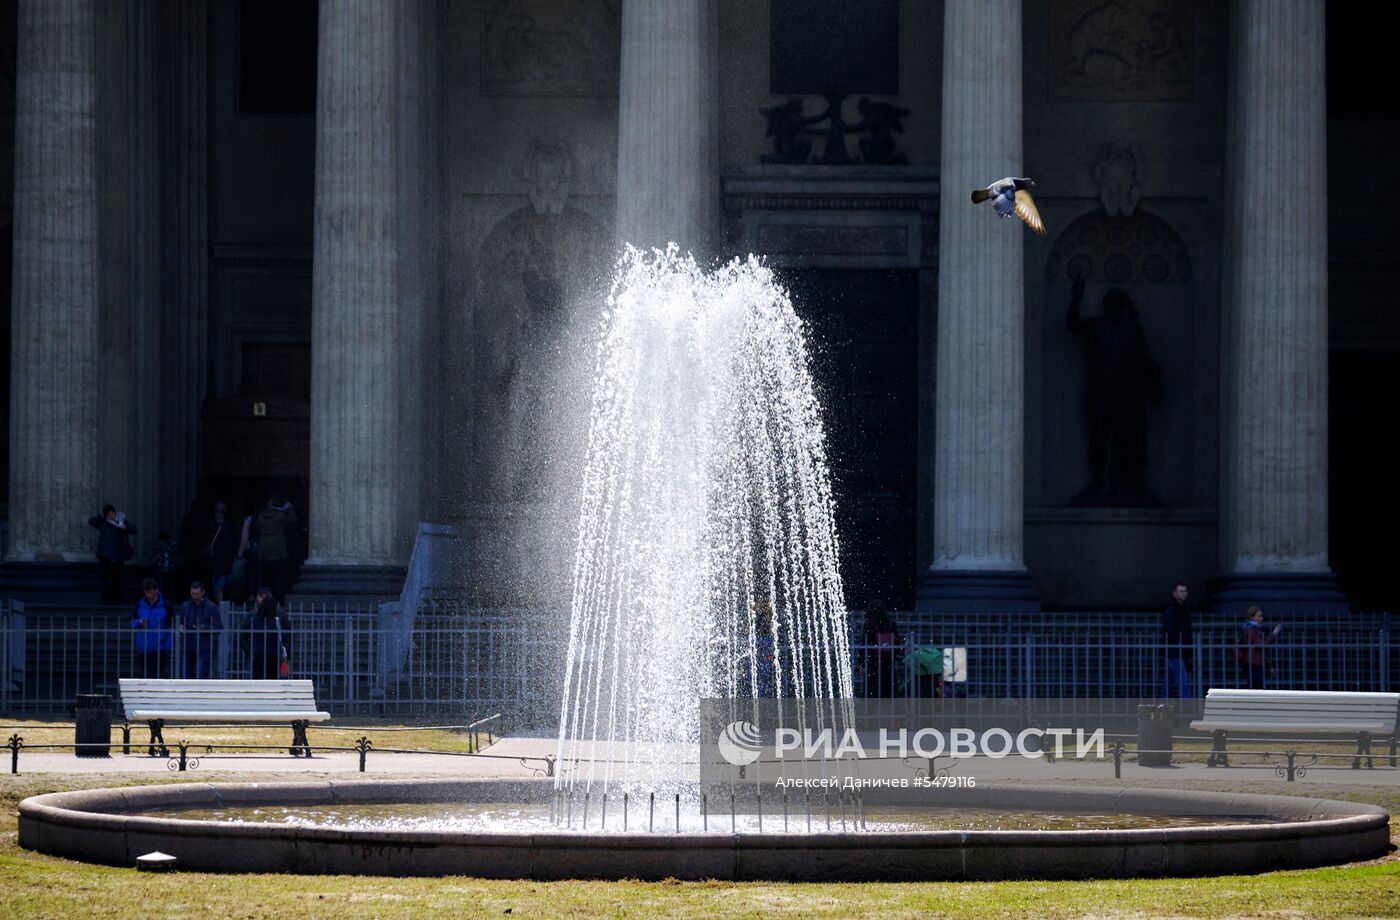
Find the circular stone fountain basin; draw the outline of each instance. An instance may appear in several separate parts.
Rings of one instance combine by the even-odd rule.
[[[20,804],[19,843],[33,851],[128,867],[140,856],[156,850],[176,856],[182,870],[325,873],[539,879],[688,879],[828,881],[1054,878],[1072,879],[1225,874],[1332,865],[1384,855],[1389,844],[1388,813],[1375,806],[1298,797],[1163,790],[996,785],[940,792],[939,806],[1060,814],[1216,816],[1231,823],[1128,829],[1074,830],[962,830],[830,832],[648,833],[541,831],[425,830],[183,819],[178,810],[292,806],[353,806],[396,803],[544,803],[554,791],[549,781],[424,780],[291,783],[179,784],[57,793],[27,799]]]

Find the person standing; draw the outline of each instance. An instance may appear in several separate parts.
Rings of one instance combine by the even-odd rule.
[[[224,600],[225,588],[229,580],[239,543],[239,535],[233,522],[228,519],[225,502],[216,502],[213,520],[210,525],[209,539],[204,552],[204,558],[209,570],[209,578],[215,600],[221,604]]]
[[[176,578],[176,585],[186,585],[195,580],[201,579],[200,569],[202,560],[201,555],[203,548],[207,545],[206,530],[207,519],[204,515],[202,502],[198,499],[192,501],[189,509],[182,519],[179,527],[176,544],[178,563]]]
[[[137,533],[137,528],[125,519],[124,513],[118,512],[112,504],[106,504],[99,515],[92,516],[87,523],[99,531],[96,553],[99,565],[102,599],[105,604],[122,603],[121,588],[124,561],[131,557],[132,551],[126,538]]]
[[[279,614],[276,600],[269,586],[265,586],[257,590],[255,612],[249,617],[244,629],[244,647],[250,656],[252,680],[274,680],[279,678],[281,662],[290,658],[291,650],[290,621],[284,614]]]
[[[1163,611],[1162,624],[1166,646],[1166,676],[1163,689],[1163,697],[1189,698],[1193,695],[1190,685],[1190,669],[1192,662],[1193,635],[1191,611],[1188,605],[1189,589],[1183,582],[1177,582],[1173,587],[1172,600]]]
[[[192,679],[209,679],[212,675],[212,668],[215,640],[224,627],[218,603],[207,597],[203,583],[195,580],[190,587],[190,599],[182,604],[179,613],[181,630],[184,636],[185,656],[185,677]]]
[[[158,531],[158,536],[152,547],[152,566],[156,573],[159,588],[162,594],[169,592],[172,588],[176,569],[177,546],[171,539],[169,531],[163,529]]]
[[[173,638],[169,623],[169,608],[156,579],[147,577],[143,582],[143,596],[137,600],[132,613],[131,625],[135,631],[135,648],[141,660],[140,673],[142,677],[150,679],[163,679],[170,676],[170,656],[173,645]]]
[[[258,513],[254,522],[257,539],[257,557],[262,581],[272,589],[275,597],[283,598],[290,585],[292,540],[299,520],[291,503],[284,501],[281,495],[274,494]]]
[[[1281,624],[1275,626],[1271,632],[1266,634],[1263,627],[1265,619],[1262,609],[1252,605],[1247,612],[1247,617],[1234,649],[1234,655],[1239,665],[1242,685],[1248,689],[1265,689],[1268,671],[1265,647],[1276,643],[1282,628]]]

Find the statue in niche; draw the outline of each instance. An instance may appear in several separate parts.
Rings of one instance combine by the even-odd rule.
[[[1124,288],[1112,287],[1103,296],[1103,315],[1085,319],[1079,313],[1086,277],[1080,272],[1074,276],[1071,301],[1066,314],[1066,327],[1083,341],[1086,354],[1085,408],[1090,483],[1071,499],[1074,506],[1127,507],[1152,507],[1159,503],[1146,484],[1148,404],[1158,405],[1162,398],[1162,368],[1153,357],[1133,301]]]
[[[504,216],[487,236],[480,254],[481,272],[474,343],[480,386],[476,393],[474,461],[476,498],[501,502],[539,502],[551,493],[549,477],[560,461],[561,446],[577,422],[576,409],[562,386],[569,345],[576,337],[574,306],[595,293],[609,264],[610,240],[603,227],[590,215],[569,203],[575,171],[571,151],[562,143],[536,143],[519,168],[528,204]]]

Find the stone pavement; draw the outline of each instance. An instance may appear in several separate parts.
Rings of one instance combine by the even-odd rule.
[[[1342,791],[1367,787],[1400,788],[1400,771],[1377,756],[1375,769],[1352,770],[1346,758],[1309,765],[1307,756],[1296,758],[1301,770],[1292,784],[1278,770],[1285,762],[1280,756],[1265,762],[1259,757],[1232,753],[1230,768],[1207,768],[1203,752],[1196,752],[1168,767],[1143,767],[1128,759],[1122,764],[1122,784],[1170,787],[1204,784],[1242,785],[1259,792],[1294,791],[1326,796],[1328,788]],[[545,775],[545,759],[554,756],[557,742],[552,738],[507,736],[477,755],[397,754],[370,750],[366,762],[365,778],[451,776],[467,778],[527,778]],[[209,753],[196,744],[189,747],[189,773],[216,774],[226,778],[277,774],[281,778],[302,775],[308,780],[359,774],[359,756],[353,752],[318,752],[308,759],[273,753]],[[1016,757],[961,760],[939,757],[935,768],[951,776],[973,776],[978,783],[995,782],[1115,784],[1112,759],[1060,759],[1053,763]],[[21,750],[19,761],[20,774],[136,774],[169,775],[174,770],[176,758],[150,758],[133,746],[133,754],[124,756],[118,747],[110,758],[77,758],[69,751]],[[928,767],[927,759],[909,758],[861,761],[861,776],[912,776]],[[746,769],[777,773],[779,765],[765,760]],[[7,756],[0,776],[9,776]]]

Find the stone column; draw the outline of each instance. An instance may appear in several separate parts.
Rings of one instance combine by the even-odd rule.
[[[1038,605],[1023,560],[1024,310],[1023,224],[1016,219],[1001,220],[987,205],[975,206],[968,201],[971,190],[1004,176],[1022,174],[1022,99],[1021,0],[946,0],[944,38],[935,438],[934,557],[915,604],[921,610],[1022,609]]]
[[[375,0],[322,0],[320,7],[317,105],[313,285],[310,553],[307,566],[382,567],[403,563],[407,551],[401,537],[399,416],[400,402],[398,288],[401,247],[395,135],[398,3]]]
[[[1214,587],[1218,605],[1229,610],[1257,603],[1276,611],[1345,607],[1328,565],[1327,513],[1328,273],[1325,72],[1325,16],[1323,0],[1241,0],[1234,14],[1229,119],[1227,130],[1226,307],[1226,442],[1222,561],[1226,573]]]
[[[84,520],[98,510],[98,412],[101,381],[97,156],[95,3],[91,0],[21,0],[18,12],[11,402],[10,561],[92,560],[96,534]]]
[[[160,156],[163,260],[160,317],[160,346],[163,357],[159,426],[164,455],[168,458],[158,481],[160,520],[178,524],[195,496],[199,469],[199,415],[208,380],[208,112],[207,0],[163,0],[160,43],[162,58],[159,74],[162,133]]]
[[[618,174],[616,231],[620,240],[644,247],[663,247],[672,240],[701,259],[718,255],[720,206],[718,135],[718,46],[716,0],[623,0],[618,143]]]

